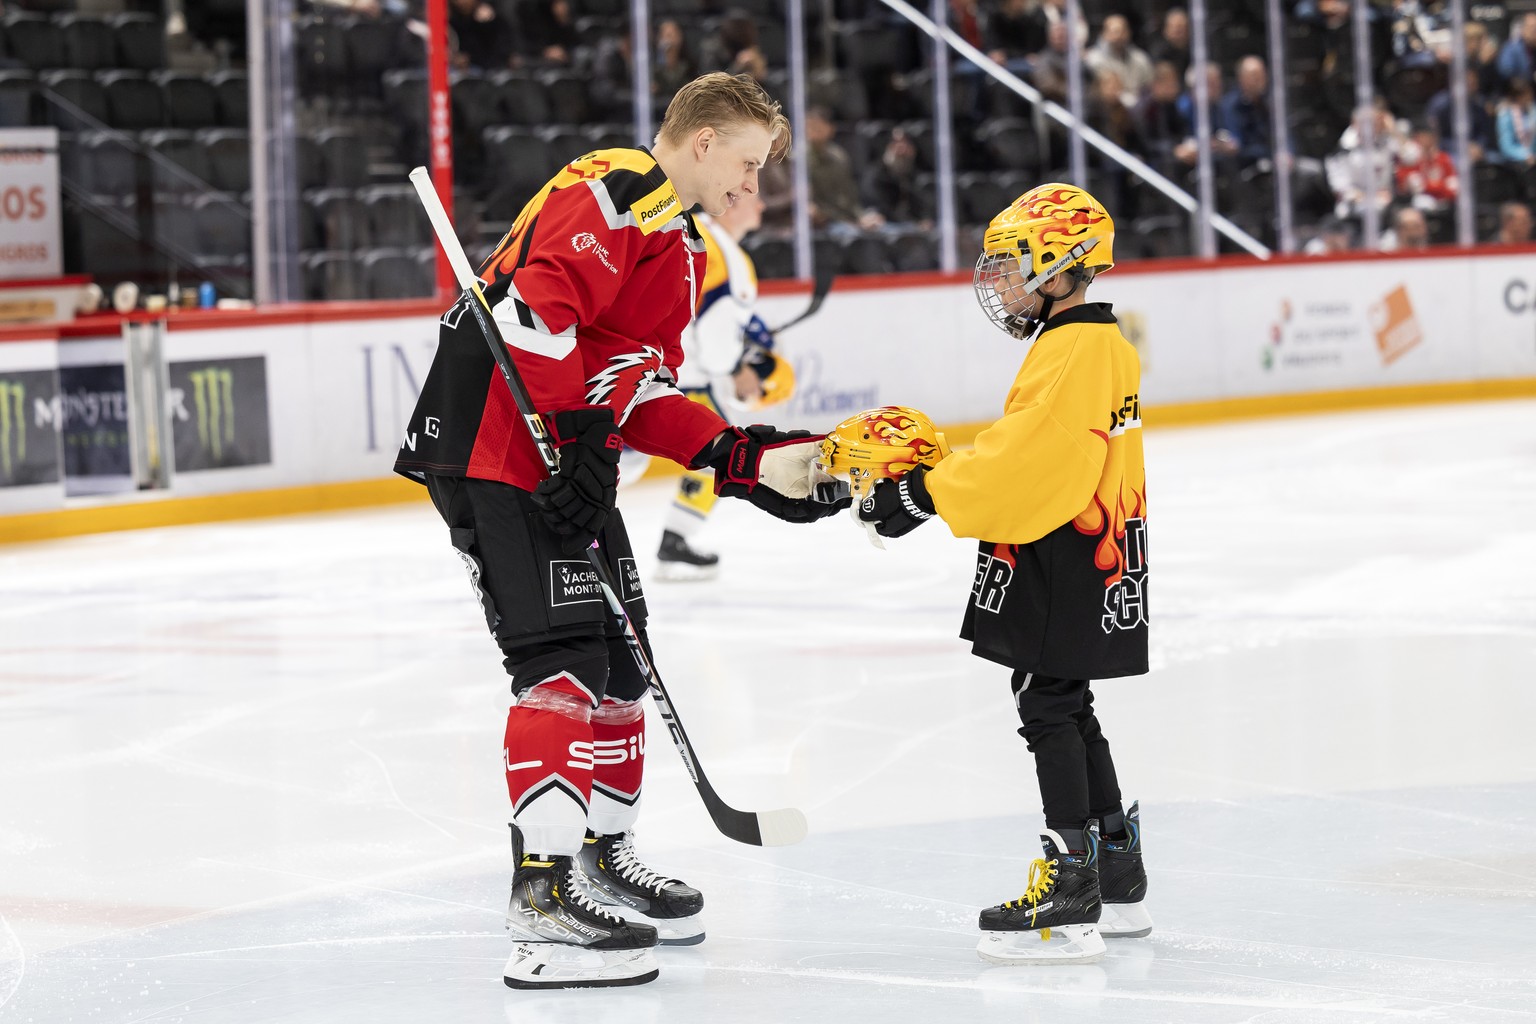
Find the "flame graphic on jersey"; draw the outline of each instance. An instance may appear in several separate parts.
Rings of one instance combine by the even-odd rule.
[[[1106,573],[1105,586],[1111,587],[1119,583],[1125,570],[1125,550],[1126,520],[1145,516],[1145,495],[1130,488],[1131,508],[1127,509],[1124,494],[1116,494],[1113,516],[1101,496],[1095,493],[1089,506],[1072,521],[1074,528],[1082,535],[1098,537],[1094,552],[1094,566]]]
[[[591,405],[606,405],[620,383],[628,377],[634,377],[633,393],[616,421],[621,424],[625,422],[644,389],[645,385],[654,379],[658,369],[662,366],[663,354],[661,350],[650,346],[644,346],[640,352],[621,354],[610,357],[608,366],[585,381],[589,388],[586,401]],[[639,368],[641,373],[632,373]]]

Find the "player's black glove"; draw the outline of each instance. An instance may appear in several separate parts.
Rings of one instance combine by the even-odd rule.
[[[610,409],[599,407],[582,407],[548,414],[544,418],[559,456],[559,470],[536,486],[531,498],[550,526],[561,538],[561,546],[567,553],[578,554],[590,545],[602,528],[616,500],[618,465],[623,444]]]
[[[881,536],[894,538],[902,536],[936,515],[935,507],[927,491],[924,478],[929,469],[924,466],[919,466],[900,477],[880,480],[862,500],[857,517],[862,521],[874,524],[876,532]]]
[[[784,432],[767,425],[755,425],[744,428],[733,428],[716,437],[694,460],[694,465],[714,467],[716,495],[743,498],[772,515],[789,522],[802,523],[818,520],[848,508],[852,504],[847,485],[820,471],[815,465],[823,435],[801,430]]]

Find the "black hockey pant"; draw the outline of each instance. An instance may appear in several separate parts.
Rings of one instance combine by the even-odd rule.
[[[1081,830],[1091,817],[1103,822],[1109,815],[1121,812],[1121,795],[1108,743],[1095,716],[1089,681],[1061,679],[1015,670],[1011,683],[1022,727],[1019,731],[1033,753],[1047,828],[1055,830]]]

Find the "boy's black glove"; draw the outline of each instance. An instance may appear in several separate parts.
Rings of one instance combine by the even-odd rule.
[[[733,427],[715,438],[694,460],[694,465],[714,467],[716,495],[743,498],[772,515],[789,522],[808,523],[849,508],[852,500],[847,486],[814,466],[824,436],[801,430],[785,432],[766,425],[755,425],[744,428]]]
[[[924,478],[929,469],[925,466],[919,466],[899,477],[880,480],[862,500],[857,517],[862,521],[874,524],[876,532],[881,536],[894,538],[902,536],[936,515],[935,506],[927,491]]]
[[[561,546],[568,554],[578,554],[590,545],[602,528],[616,500],[618,465],[623,444],[610,409],[603,407],[581,407],[545,415],[544,419],[559,456],[559,469],[535,488],[531,498],[549,525],[561,538]]]

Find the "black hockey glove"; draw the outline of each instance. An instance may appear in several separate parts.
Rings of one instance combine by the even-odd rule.
[[[857,517],[862,521],[874,524],[878,535],[892,538],[901,537],[936,515],[935,507],[927,491],[924,477],[928,470],[926,466],[919,466],[898,478],[880,480],[862,500]]]
[[[559,456],[559,470],[536,486],[531,498],[550,526],[561,538],[561,546],[568,554],[578,554],[590,545],[602,528],[616,500],[618,465],[623,444],[610,408],[582,407],[548,414],[544,418]]]
[[[772,515],[788,522],[809,523],[846,509],[852,504],[847,485],[818,470],[814,464],[824,435],[801,431],[782,432],[764,424],[732,429],[716,437],[694,460],[694,465],[714,467],[716,495],[743,498]]]

